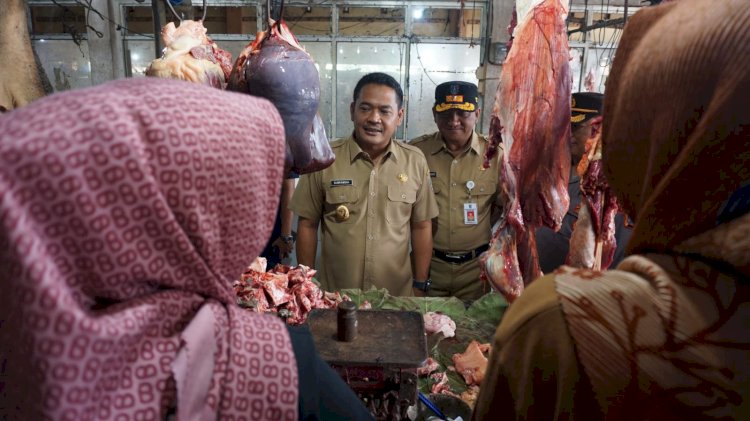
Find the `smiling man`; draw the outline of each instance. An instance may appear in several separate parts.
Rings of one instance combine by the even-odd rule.
[[[429,267],[432,250],[431,219],[437,216],[438,210],[430,185],[428,166],[422,153],[414,147],[392,139],[403,118],[403,92],[397,81],[384,73],[372,73],[363,77],[356,85],[350,109],[354,130],[349,138],[333,142],[331,146],[336,156],[335,162],[324,170],[302,176],[289,208],[299,215],[297,246],[297,263],[313,267],[316,259],[318,227],[321,226],[322,244],[320,280],[324,290],[333,291],[348,288],[386,288],[393,295],[420,295],[428,282]],[[414,272],[413,277],[409,257],[410,243],[414,258]]]
[[[498,160],[494,160],[488,170],[482,167],[487,140],[474,130],[479,115],[477,86],[469,82],[451,81],[436,86],[433,114],[438,131],[412,140],[411,144],[422,150],[428,162],[434,191],[439,209],[439,215],[435,222],[434,247],[430,272],[432,284],[426,295],[435,296],[455,296],[465,301],[475,300],[488,290],[486,283],[480,281],[480,269],[477,257],[488,248],[492,223],[499,217],[501,206],[498,193]]]

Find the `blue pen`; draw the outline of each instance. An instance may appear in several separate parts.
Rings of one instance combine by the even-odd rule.
[[[419,400],[423,403],[440,418],[443,420],[448,420],[448,419],[436,405],[425,396],[422,392],[418,392],[418,396]]]

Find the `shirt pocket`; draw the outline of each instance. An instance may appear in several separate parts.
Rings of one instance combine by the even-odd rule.
[[[431,179],[431,183],[434,195],[440,194],[439,193],[444,190],[444,186],[442,181],[436,177],[432,177]]]
[[[405,225],[409,220],[411,216],[413,206],[416,201],[416,190],[398,186],[388,186],[388,191],[386,205],[386,219],[388,223],[399,227]]]
[[[475,186],[475,187],[471,192],[472,195],[481,196],[490,195],[496,192],[497,188],[497,182],[487,181],[478,181]]]
[[[329,221],[336,223],[348,224],[354,222],[358,215],[359,211],[357,207],[357,203],[359,196],[358,192],[354,186],[339,186],[326,189],[326,194],[325,201],[326,201],[324,218]],[[345,214],[348,215],[345,219],[340,216]]]

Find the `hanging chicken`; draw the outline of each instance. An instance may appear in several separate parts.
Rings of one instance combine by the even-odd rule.
[[[301,174],[317,171],[326,168],[334,162],[334,154],[330,148],[318,110],[320,95],[319,73],[312,58],[303,48],[281,18],[277,21],[268,18],[269,30],[258,33],[255,40],[245,48],[236,61],[232,70],[227,89],[246,93],[268,99],[276,106],[284,122],[287,148],[285,167]],[[283,1],[280,12],[283,13]]]

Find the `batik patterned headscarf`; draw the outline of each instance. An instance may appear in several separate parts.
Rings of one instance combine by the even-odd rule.
[[[750,412],[750,282],[750,215],[747,208],[750,196],[750,108],[750,3],[746,0],[681,0],[641,10],[628,22],[607,82],[603,132],[603,163],[613,190],[627,213],[637,221],[628,248],[634,255],[625,259],[615,271],[599,272],[563,268],[554,276],[564,312],[582,365],[607,419],[745,419]]]
[[[297,371],[288,335],[280,319],[247,312],[237,307],[231,284],[264,246],[276,216],[284,156],[283,122],[273,106],[264,100],[183,82],[147,78],[118,81],[48,97],[0,117],[0,276],[3,282],[0,297],[0,358],[4,359],[4,387],[0,387],[0,419],[163,419],[170,407],[176,406],[178,419],[295,419],[297,415]]]

